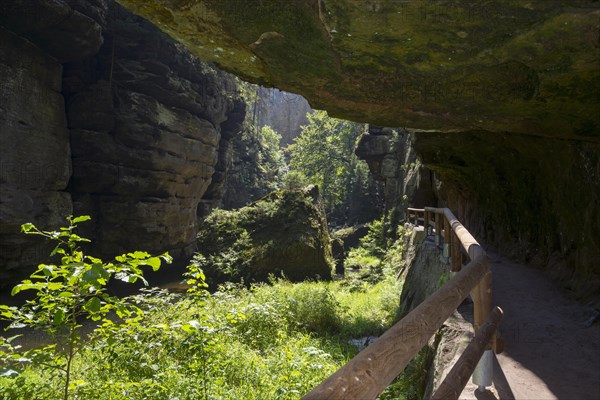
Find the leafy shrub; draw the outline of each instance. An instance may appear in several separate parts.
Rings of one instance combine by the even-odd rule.
[[[62,399],[68,399],[71,391],[84,382],[80,380],[74,380],[71,372],[75,355],[81,351],[86,344],[82,334],[81,319],[112,325],[109,313],[115,313],[118,318],[129,318],[130,323],[136,322],[144,312],[135,305],[106,293],[106,286],[112,277],[130,283],[141,280],[146,284],[141,266],[149,266],[155,271],[160,268],[161,260],[171,262],[170,256],[166,253],[156,258],[147,253],[138,251],[117,256],[114,262],[105,263],[100,259],[86,254],[79,248],[79,242],[90,242],[74,233],[77,224],[89,220],[89,216],[67,217],[69,225],[57,231],[42,231],[30,223],[22,225],[22,230],[25,234],[38,235],[57,242],[50,256],[59,255],[61,263],[55,264],[40,264],[30,278],[15,286],[10,294],[14,295],[29,290],[34,291],[34,298],[25,302],[21,307],[11,307],[0,304],[0,318],[11,321],[8,329],[27,327],[45,332],[53,338],[54,342],[41,348],[36,348],[20,353],[3,339],[4,349],[0,348],[0,359],[3,363],[2,375],[11,376],[19,373],[23,366],[30,364],[38,366],[49,373],[53,381],[62,381],[60,389]]]

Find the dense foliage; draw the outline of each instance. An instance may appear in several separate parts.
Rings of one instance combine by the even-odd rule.
[[[351,274],[347,279],[333,282],[306,282],[294,284],[281,279],[249,287],[228,283],[212,294],[207,293],[203,274],[196,263],[188,268],[186,283],[192,286],[186,294],[178,295],[157,289],[144,290],[139,294],[121,299],[100,296],[100,309],[113,309],[117,314],[98,314],[99,310],[89,300],[75,310],[91,319],[84,322],[78,320],[75,352],[61,345],[55,334],[63,334],[62,322],[52,311],[51,336],[42,336],[32,330],[20,338],[2,339],[0,369],[0,399],[190,399],[298,399],[342,366],[358,349],[349,340],[382,333],[396,320],[399,303],[399,285],[392,267],[378,271],[379,277],[374,285],[359,274]],[[420,399],[425,355],[423,352],[379,398],[384,399]],[[130,281],[144,277],[137,268],[144,263],[154,267],[159,259],[138,252],[127,255],[127,261],[118,261],[124,268],[118,278]],[[65,390],[65,371],[48,364],[47,358],[35,358],[31,354],[52,355],[70,353],[71,381]],[[63,276],[77,282],[83,262],[67,263],[73,270]],[[54,299],[59,308],[63,299],[73,296],[44,290],[49,299]],[[100,265],[110,274],[111,266],[94,259],[92,270],[99,270]],[[73,219],[70,228],[49,235],[75,235],[71,230],[79,219]],[[11,308],[2,307],[3,318],[14,319],[8,312],[19,312]],[[50,283],[62,280],[43,278],[47,288],[53,287]],[[39,321],[50,321],[40,314]],[[86,294],[95,292],[88,287]]]
[[[81,381],[72,378],[72,369],[75,355],[85,349],[81,320],[102,324],[104,332],[109,332],[113,325],[109,312],[128,321],[125,326],[132,327],[143,315],[143,311],[132,302],[109,295],[106,291],[106,287],[112,277],[128,283],[144,280],[142,266],[149,266],[155,271],[159,269],[162,261],[170,262],[171,258],[166,253],[157,257],[139,251],[118,256],[113,262],[104,263],[101,259],[84,254],[78,243],[90,241],[74,233],[77,224],[89,220],[89,216],[68,217],[69,226],[62,228],[58,231],[41,231],[31,223],[23,224],[22,231],[26,234],[42,236],[57,243],[51,255],[60,257],[60,263],[39,265],[38,269],[27,279],[13,288],[12,296],[24,291],[33,291],[35,296],[20,307],[0,306],[0,319],[11,321],[9,328],[30,328],[50,335],[51,341],[48,345],[18,353],[12,343],[16,337],[6,339],[2,337],[0,343],[1,376],[19,376],[18,366],[31,364],[40,368],[50,376],[61,394],[61,398],[66,400]]]
[[[287,150],[290,155],[290,169],[305,177],[307,181],[318,185],[322,190],[326,209],[330,220],[344,224],[368,220],[379,214],[378,206],[380,201],[377,184],[369,177],[367,165],[356,157],[354,150],[357,138],[361,135],[362,125],[329,117],[325,111],[316,111],[308,116],[309,124],[303,127],[301,134]]]

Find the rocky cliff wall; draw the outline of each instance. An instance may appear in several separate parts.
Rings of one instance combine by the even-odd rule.
[[[421,207],[436,203],[437,199],[433,189],[433,173],[423,165],[413,147],[411,136],[404,128],[384,128],[369,124],[368,131],[359,138],[355,152],[359,158],[366,161],[373,176],[378,180],[384,183],[385,207],[388,212],[396,209],[396,213],[403,215],[407,207]]]
[[[252,108],[251,113],[256,116],[256,124],[260,127],[269,126],[282,135],[281,145],[284,147],[293,143],[293,139],[301,134],[301,127],[308,124],[307,113],[312,112],[312,109],[306,100],[301,96],[275,89],[260,87],[258,93],[258,99]]]
[[[102,247],[101,254],[113,254],[140,246],[153,251],[169,250],[175,254],[189,255],[196,234],[198,207],[212,180],[219,156],[219,147],[225,148],[230,134],[221,134],[221,126],[234,109],[233,102],[227,98],[235,92],[235,84],[232,78],[201,62],[151,24],[111,3],[108,24],[104,31],[105,43],[94,58],[68,64],[65,68],[65,84],[63,89],[66,95],[73,156],[73,175],[69,189],[73,194],[75,213],[95,216],[94,236]],[[235,132],[235,121],[230,121],[229,131]]]
[[[111,1],[14,1],[2,2],[0,17],[0,85],[2,92],[0,99],[0,166],[0,228],[0,270],[3,278],[13,279],[26,274],[27,267],[47,258],[48,251],[43,245],[19,234],[20,223],[33,222],[44,228],[60,226],[68,214],[90,214],[93,219],[82,233],[94,240],[96,253],[106,256],[139,248],[155,252],[169,250],[177,257],[191,254],[196,232],[199,206],[210,187],[205,203],[217,202],[224,191],[218,189],[223,171],[219,163],[229,140],[244,119],[245,109],[233,100],[237,88],[232,77],[200,61],[181,46],[142,18],[133,15]]]
[[[29,221],[34,221],[43,226],[56,225],[72,211],[71,197],[66,191],[71,172],[69,136],[61,91],[61,64],[42,50],[24,39],[0,27],[0,266],[0,282],[8,278],[21,268],[23,263],[32,264],[40,262],[48,249],[41,241],[24,239],[20,233],[20,224]]]
[[[62,63],[96,53],[103,42],[102,26],[105,22],[107,5],[105,0],[83,1],[6,0],[0,4],[0,285],[15,277],[23,275],[23,268],[45,260],[50,250],[45,242],[20,235],[20,225],[25,222],[34,222],[43,227],[57,226],[64,222],[64,217],[72,213],[72,202],[67,187],[72,171],[69,135],[62,91]]]
[[[519,135],[489,135],[484,132],[471,132],[458,134],[428,133],[413,134],[414,147],[421,156],[424,164],[434,172],[437,178],[435,187],[440,206],[449,206],[470,231],[485,244],[496,248],[507,255],[546,268],[568,289],[578,296],[589,297],[600,292],[600,273],[597,262],[600,244],[598,232],[600,219],[600,146],[594,142],[571,141]]]

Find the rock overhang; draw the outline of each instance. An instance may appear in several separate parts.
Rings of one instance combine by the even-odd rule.
[[[475,2],[471,1],[393,0],[155,0],[147,1],[119,0],[124,6],[150,20],[202,58],[251,81],[302,94],[317,108],[327,109],[332,115],[363,122],[445,132],[478,130],[592,141],[600,139],[600,3],[583,0],[570,1],[528,0]]]

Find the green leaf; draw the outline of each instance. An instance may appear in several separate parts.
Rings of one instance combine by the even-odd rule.
[[[74,293],[68,291],[64,291],[58,294],[59,299],[60,298],[69,298],[74,296]]]
[[[48,290],[53,291],[59,290],[63,288],[64,286],[64,284],[59,282],[48,282],[46,285]]]
[[[82,307],[86,310],[91,313],[95,313],[99,311],[101,307],[101,303],[100,299],[96,297],[91,297],[86,304]]]
[[[159,257],[151,257],[153,258],[148,258],[145,262],[146,264],[151,266],[154,272],[159,270],[161,265],[161,261]]]
[[[56,266],[52,265],[41,264],[38,268],[42,271],[45,276],[49,276],[48,277],[53,275],[53,271],[55,267]]]
[[[40,290],[44,287],[44,283],[24,283],[16,285],[12,290],[10,295],[14,296],[17,294],[22,291],[29,290]]]
[[[140,251],[136,251],[133,253],[128,253],[127,255],[132,258],[137,259],[145,259],[151,256],[150,255],[150,254],[146,252]]]
[[[197,321],[196,320],[192,320],[185,324],[180,328],[186,332],[191,333],[196,331],[200,329],[201,328],[201,324]]]
[[[21,225],[21,231],[25,233],[31,232],[30,231],[34,228],[35,228],[34,224],[30,223],[26,223]]]
[[[72,225],[73,224],[76,224],[82,222],[84,222],[92,219],[91,218],[89,215],[81,215],[83,216],[76,217],[71,220]]]
[[[53,321],[52,321],[55,326],[57,326],[61,325],[64,321],[64,317],[65,315],[63,309],[59,308],[57,308],[54,313],[53,317]]]

